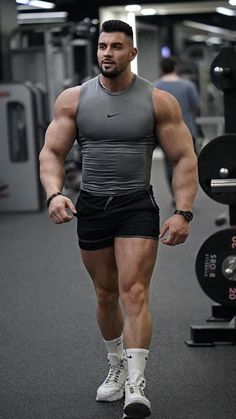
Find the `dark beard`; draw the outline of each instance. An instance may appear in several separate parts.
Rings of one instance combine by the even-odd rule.
[[[102,65],[99,65],[99,67],[103,76],[110,79],[113,79],[119,76],[126,68],[129,63],[129,62],[125,63],[124,64],[124,65],[119,67],[119,68],[116,67],[115,69],[111,71],[107,71],[103,69]]]
[[[110,79],[117,77],[119,73],[120,72],[118,72],[115,70],[111,72],[105,70],[104,71],[102,67],[100,67],[101,72],[103,76],[107,78],[112,78]]]

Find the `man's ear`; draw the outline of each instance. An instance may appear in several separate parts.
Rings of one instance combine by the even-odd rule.
[[[136,57],[137,53],[137,48],[133,47],[130,52],[130,61],[134,61],[132,60]]]

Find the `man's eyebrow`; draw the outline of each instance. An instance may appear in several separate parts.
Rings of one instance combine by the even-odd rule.
[[[123,43],[121,42],[115,42],[110,44],[113,46],[123,46]],[[98,45],[100,46],[107,45],[107,43],[105,42],[99,42]]]

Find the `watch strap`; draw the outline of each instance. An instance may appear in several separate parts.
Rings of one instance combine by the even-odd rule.
[[[176,209],[174,212],[174,214],[182,215],[186,220],[186,221],[190,222],[193,218],[193,213],[190,211],[185,211]]]

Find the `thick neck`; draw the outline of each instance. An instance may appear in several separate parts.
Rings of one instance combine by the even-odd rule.
[[[131,83],[133,79],[133,74],[130,70],[130,72],[126,74],[123,73],[117,76],[112,78],[106,77],[101,74],[100,78],[100,82],[105,89],[115,92],[125,90],[128,88]]]

